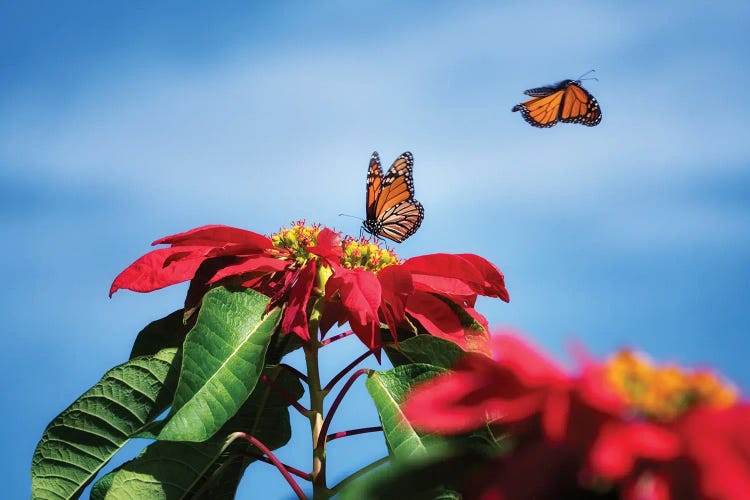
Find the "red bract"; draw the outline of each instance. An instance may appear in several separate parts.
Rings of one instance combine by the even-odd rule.
[[[292,333],[306,341],[311,337],[308,327],[308,313],[312,304],[319,308],[321,331],[325,332],[335,323],[349,322],[352,329],[365,345],[374,350],[382,345],[380,327],[384,322],[392,333],[415,324],[425,332],[451,340],[465,349],[488,352],[486,319],[473,309],[478,294],[509,301],[502,274],[493,264],[475,255],[435,254],[409,259],[402,263],[389,251],[367,242],[348,239],[342,242],[338,234],[326,228],[320,229],[300,223],[270,238],[245,230],[223,226],[206,226],[158,240],[153,244],[170,244],[169,248],[157,249],[141,257],[118,275],[111,287],[110,295],[122,288],[140,292],[147,292],[189,280],[190,286],[185,304],[187,312],[191,312],[198,307],[203,296],[211,287],[226,284],[252,288],[270,297],[272,305],[287,304],[281,324],[283,333]]]
[[[282,320],[282,330],[286,333],[293,333],[304,340],[309,340],[306,309],[316,274],[315,260],[309,260],[300,266],[291,251],[274,245],[271,239],[256,233],[226,226],[214,225],[202,227],[157,240],[153,244],[170,244],[172,247],[152,251],[137,260],[116,277],[110,290],[110,296],[122,288],[140,292],[148,292],[170,285],[190,280],[191,284],[186,300],[186,311],[197,307],[202,297],[212,286],[225,283],[239,284],[253,288],[270,296],[277,302],[287,300],[289,304]],[[317,244],[310,245],[307,250],[314,248],[316,253],[330,259],[341,255],[340,241],[337,235],[328,229],[319,231]]]
[[[116,277],[110,289],[110,296],[120,289],[127,289],[139,292],[148,292],[192,279],[202,263],[208,259],[224,256],[234,256],[243,258],[262,256],[267,251],[274,248],[270,239],[257,233],[220,225],[208,225],[182,233],[162,238],[153,242],[152,245],[168,244],[172,247],[155,250],[144,255],[129,266]],[[287,266],[284,262],[280,262],[282,269]]]
[[[619,481],[626,485],[626,498],[635,500],[643,498],[668,499],[694,499],[703,498],[720,500],[750,499],[750,405],[740,404],[733,407],[721,409],[697,408],[674,421],[657,425],[648,423],[622,420],[610,422],[597,438],[589,454],[589,464],[592,472],[611,481]],[[645,492],[652,489],[659,493],[648,497]]]
[[[520,338],[510,335],[500,335],[492,339],[496,360],[477,355],[465,354],[453,370],[415,389],[410,396],[404,408],[407,419],[425,430],[443,433],[461,433],[479,427],[489,420],[510,424],[540,416],[547,437],[554,442],[562,440],[570,422],[571,407],[591,407],[592,413],[603,414],[619,410],[620,402],[613,394],[598,390],[589,373],[579,377],[569,376],[559,367]]]
[[[338,268],[326,285],[326,297],[330,299],[338,298],[347,314],[352,329],[362,341],[374,348],[380,347],[378,331],[381,323],[387,324],[392,332],[408,317],[420,324],[427,333],[452,341],[464,349],[489,353],[486,330],[486,319],[472,308],[478,295],[497,297],[507,302],[509,298],[503,276],[497,268],[485,259],[475,255],[432,254],[408,259],[401,264],[385,267],[376,274],[360,269]],[[342,321],[341,317],[333,319],[329,316],[325,322],[327,326]]]

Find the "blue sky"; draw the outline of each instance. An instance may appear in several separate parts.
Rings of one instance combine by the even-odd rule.
[[[123,292],[107,299],[110,281],[156,238],[208,223],[224,223],[268,234],[301,217],[357,235],[357,221],[336,216],[341,212],[363,216],[365,170],[371,151],[378,150],[386,164],[407,149],[414,153],[416,194],[427,210],[422,229],[396,250],[403,257],[443,251],[476,253],[493,261],[506,275],[511,304],[485,300],[479,306],[493,325],[514,325],[560,357],[569,339],[580,339],[598,356],[625,345],[644,349],[658,359],[717,367],[742,388],[750,387],[747,340],[750,329],[750,149],[748,142],[750,55],[750,6],[745,2],[699,3],[596,2],[418,3],[289,2],[256,8],[252,2],[175,3],[4,2],[0,8],[0,270],[7,283],[0,290],[5,346],[0,355],[8,380],[0,398],[6,411],[1,458],[10,479],[9,498],[28,495],[30,456],[46,424],[112,366],[125,360],[135,335],[143,325],[181,306],[184,286],[145,295]],[[577,76],[594,67],[599,80],[583,83],[600,101],[604,119],[595,129],[568,124],[538,131],[509,109],[524,99],[523,90]],[[386,452],[379,437],[363,436],[331,443],[332,483]],[[334,430],[377,424],[363,390],[358,390],[333,422]],[[271,469],[259,465],[241,485],[240,499],[262,488],[269,498],[284,498],[287,490]],[[362,349],[353,341],[330,351],[328,377]],[[280,452],[285,461],[308,468],[306,435]]]

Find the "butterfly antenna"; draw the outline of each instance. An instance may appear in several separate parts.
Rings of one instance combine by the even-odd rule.
[[[341,213],[337,215],[340,216],[344,216],[357,219],[361,221],[365,221],[362,218],[347,214]]]
[[[591,69],[580,76],[575,80],[577,81],[594,80],[598,82],[599,81],[598,78],[594,77],[584,78],[582,78],[589,74],[596,71],[594,70],[596,69]]]

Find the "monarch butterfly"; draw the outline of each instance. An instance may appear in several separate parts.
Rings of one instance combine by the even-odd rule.
[[[520,111],[524,119],[533,126],[543,128],[552,127],[559,121],[566,123],[579,123],[591,127],[601,123],[601,109],[596,99],[586,90],[582,87],[580,78],[576,80],[564,80],[552,85],[527,90],[523,93],[533,98],[513,107],[512,112]]]
[[[409,152],[405,152],[397,158],[383,177],[379,156],[377,152],[373,152],[369,164],[366,188],[366,219],[363,223],[364,230],[375,236],[382,236],[398,243],[402,242],[417,231],[424,219],[424,209],[420,202],[414,199],[414,189],[412,173],[413,163],[413,155]]]

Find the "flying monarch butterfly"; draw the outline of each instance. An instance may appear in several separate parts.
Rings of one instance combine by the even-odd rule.
[[[366,188],[366,218],[363,223],[364,230],[377,237],[382,236],[398,243],[402,242],[417,231],[424,219],[424,209],[420,202],[414,199],[414,189],[412,173],[413,165],[413,155],[409,152],[405,152],[397,158],[384,176],[382,172],[379,156],[377,152],[373,152],[369,164]]]
[[[527,90],[523,93],[533,98],[511,108],[513,112],[520,111],[524,119],[533,126],[543,128],[552,127],[559,121],[566,123],[579,123],[591,127],[601,123],[601,109],[596,99],[586,90],[581,85],[581,77],[576,80],[564,80],[552,85]]]

